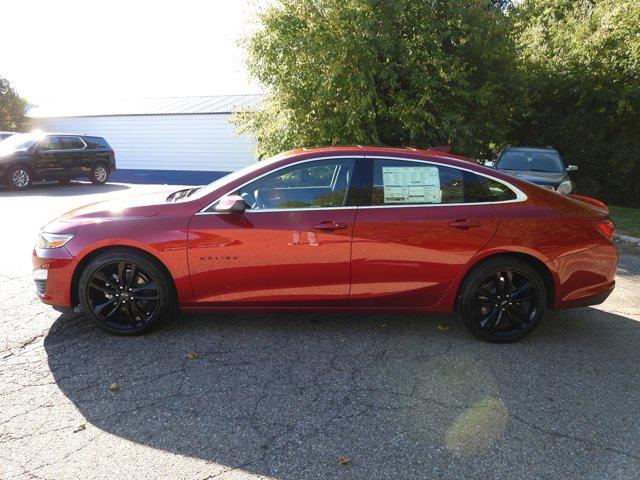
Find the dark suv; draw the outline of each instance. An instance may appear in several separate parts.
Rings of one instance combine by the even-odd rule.
[[[507,146],[499,155],[493,167],[504,172],[536,184],[548,189],[567,195],[575,191],[575,185],[567,173],[578,170],[577,166],[565,164],[558,151],[550,147],[519,147]]]
[[[55,180],[61,183],[67,183],[73,179],[87,177],[93,184],[104,184],[116,168],[114,151],[104,138],[95,136],[46,133],[31,133],[27,134],[16,134],[0,142],[0,181],[4,181],[10,189],[27,190],[35,180]]]

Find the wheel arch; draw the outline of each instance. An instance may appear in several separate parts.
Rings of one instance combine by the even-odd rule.
[[[164,263],[155,255],[144,249],[129,245],[109,245],[97,248],[88,253],[79,261],[74,270],[71,281],[70,287],[71,305],[74,307],[80,303],[78,293],[79,285],[79,281],[85,268],[98,256],[104,253],[116,250],[126,251],[135,253],[145,257],[156,264],[166,276],[169,282],[169,285],[176,299],[178,298],[176,285],[173,276]]]
[[[35,180],[36,175],[36,171],[34,167],[29,161],[25,160],[18,160],[8,164],[6,169],[7,173],[7,180],[8,178],[8,171],[16,167],[22,167],[28,170],[29,172],[32,176],[32,181]]]
[[[488,261],[494,260],[497,258],[512,258],[517,259],[526,263],[536,270],[540,276],[545,286],[547,294],[547,307],[552,308],[555,302],[557,281],[554,275],[544,261],[534,255],[528,253],[516,251],[503,251],[492,253],[477,259],[464,273],[461,277],[456,288],[455,303],[455,308],[458,308],[461,291],[465,279],[477,268]]]

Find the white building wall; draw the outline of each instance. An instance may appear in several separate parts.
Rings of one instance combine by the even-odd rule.
[[[145,115],[82,117],[31,118],[31,126],[46,131],[95,135],[104,137],[115,150],[118,169],[216,171],[228,172],[237,170],[256,161],[255,150],[256,140],[249,136],[237,136],[230,121],[231,114],[184,114],[180,115]]]

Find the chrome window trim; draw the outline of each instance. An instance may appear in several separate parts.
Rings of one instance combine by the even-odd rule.
[[[527,195],[520,189],[508,182],[490,175],[466,168],[447,164],[431,160],[413,159],[399,156],[361,155],[337,155],[339,156],[316,157],[289,164],[283,166],[265,173],[246,182],[232,190],[218,197],[212,202],[195,214],[198,215],[212,215],[227,214],[227,212],[207,212],[206,210],[210,208],[223,197],[244,186],[267,175],[288,167],[313,161],[350,158],[361,159],[365,159],[397,160],[424,164],[424,163],[461,170],[493,180],[505,186],[511,190],[516,194],[516,199],[499,201],[450,203],[378,205],[335,207],[301,208],[277,209],[247,210],[244,213],[315,211],[343,209],[368,209],[391,208],[414,208],[437,207],[474,206],[493,204],[503,204],[524,202],[528,200]],[[459,161],[461,160],[451,157],[441,157],[446,159]]]
[[[222,198],[239,189],[265,176],[289,167],[315,161],[339,159],[363,159],[365,155],[335,155],[333,156],[324,156],[311,158],[288,164],[282,166],[264,173],[240,185],[220,196],[196,213],[196,215],[210,215],[227,214],[227,212],[206,212],[210,208]],[[354,206],[346,206],[341,207],[296,208],[282,209],[273,209],[251,210],[246,210],[245,213],[272,212],[299,211],[313,211],[358,208]]]

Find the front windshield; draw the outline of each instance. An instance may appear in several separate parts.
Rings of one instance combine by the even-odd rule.
[[[513,150],[504,152],[497,162],[496,167],[502,170],[528,171],[537,172],[560,173],[564,172],[564,165],[558,153],[553,151],[533,150]]]
[[[194,191],[188,196],[189,200],[196,198],[202,198],[206,196],[228,183],[230,183],[267,165],[273,163],[282,157],[277,156],[266,160],[258,161],[250,165],[235,172],[229,174],[213,182]]]
[[[39,136],[34,134],[24,134],[15,134],[0,142],[0,152],[6,152],[25,151],[28,149],[38,140]]]

